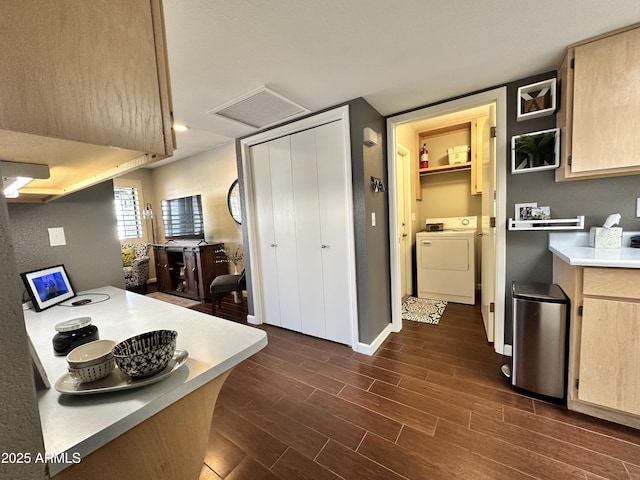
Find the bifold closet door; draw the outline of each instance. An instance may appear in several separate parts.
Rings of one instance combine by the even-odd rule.
[[[349,224],[352,220],[345,186],[349,166],[345,157],[343,122],[337,121],[251,147],[251,164],[254,189],[257,239],[258,243],[264,322],[344,344],[351,344],[351,329],[349,261]]]
[[[302,329],[303,333],[347,344],[351,343],[349,308],[348,247],[348,222],[351,218],[348,214],[345,186],[347,165],[345,155],[342,122],[332,122],[291,136],[291,155],[293,175],[298,262],[299,285]]]
[[[254,190],[256,199],[257,229],[263,305],[266,323],[301,332],[300,307],[298,285],[298,260],[296,252],[294,204],[289,137],[283,137],[251,148],[251,154]]]

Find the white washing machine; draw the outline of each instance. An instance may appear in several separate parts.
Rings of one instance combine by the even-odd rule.
[[[442,300],[466,304],[475,304],[475,248],[477,232],[477,217],[446,217],[444,218],[427,218],[426,223],[426,230],[416,234],[416,249],[418,297]]]

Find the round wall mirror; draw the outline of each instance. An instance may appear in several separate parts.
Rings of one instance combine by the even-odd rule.
[[[232,184],[229,190],[228,195],[228,208],[230,213],[232,217],[238,224],[242,223],[241,207],[240,200],[240,196],[238,180],[237,178]]]

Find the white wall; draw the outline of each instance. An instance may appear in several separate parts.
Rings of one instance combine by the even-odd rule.
[[[156,243],[164,243],[164,231],[161,215],[161,203],[163,199],[176,198],[198,194],[202,196],[205,233],[205,240],[209,243],[224,242],[226,247],[235,250],[236,246],[242,245],[241,226],[235,222],[228,211],[227,200],[228,191],[234,180],[238,177],[236,160],[235,142],[150,170],[153,190],[151,197],[145,192],[146,201],[152,203],[153,209],[157,213],[156,228]],[[243,269],[242,263],[237,267]]]

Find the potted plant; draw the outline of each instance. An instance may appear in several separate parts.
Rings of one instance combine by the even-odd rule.
[[[234,274],[238,274],[238,263],[243,259],[243,255],[242,250],[240,245],[233,252],[229,249],[225,247],[222,250],[226,257],[227,262],[232,262],[234,265]]]
[[[545,133],[534,135],[523,135],[517,138],[515,142],[515,151],[523,155],[522,161],[518,165],[517,169],[539,167],[546,164],[548,158],[553,158],[555,146],[555,131],[550,131]]]

